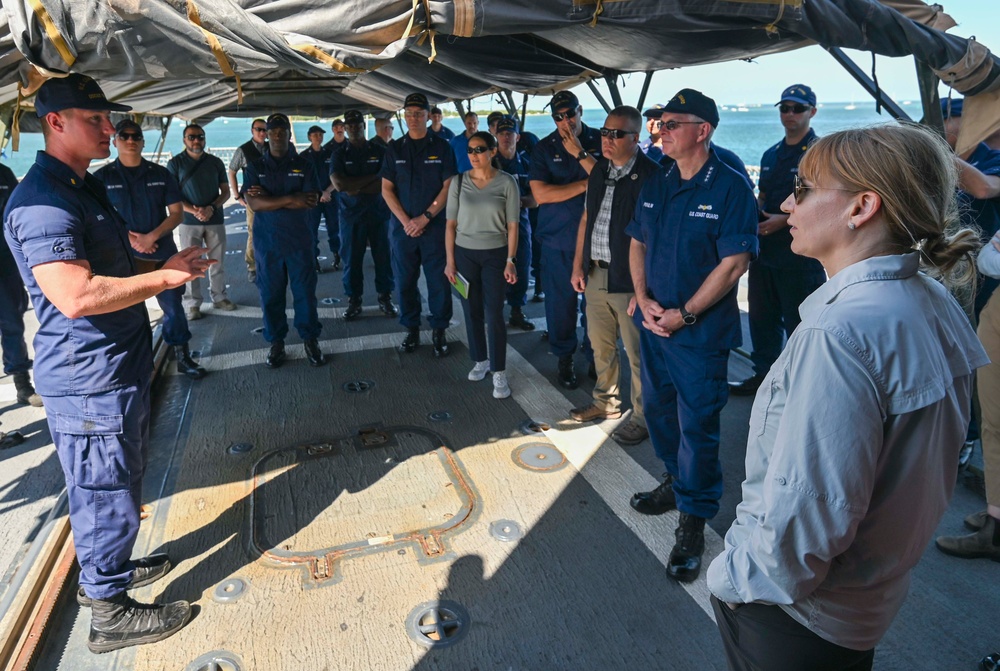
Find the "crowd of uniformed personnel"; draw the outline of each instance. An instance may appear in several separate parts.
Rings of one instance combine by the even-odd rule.
[[[445,213],[450,185],[467,163],[480,120],[473,111],[464,115],[465,132],[457,135],[441,124],[442,114],[421,92],[406,96],[402,115],[407,131],[394,141],[392,120],[376,119],[376,137],[367,139],[365,116],[355,109],[332,123],[333,139],[325,145],[321,126],[308,129],[309,146],[295,150],[289,118],[279,112],[251,123],[252,138],[237,149],[228,167],[205,150],[205,130],[194,122],[184,129],[184,148],[165,169],[142,158],[143,129],[128,119],[111,128],[106,111],[124,108],[108,102],[92,80],[79,78],[87,99],[61,79],[43,85],[37,104],[48,146],[6,210],[5,231],[14,248],[0,254],[4,371],[15,376],[19,401],[35,403],[23,334],[25,280],[43,328],[35,345],[40,367],[53,372],[39,392],[65,413],[48,417],[61,459],[70,461],[83,433],[70,419],[104,408],[73,399],[121,391],[119,421],[139,427],[120,441],[125,458],[140,465],[127,474],[89,473],[129,492],[114,525],[116,541],[97,558],[88,542],[100,527],[101,492],[83,476],[70,483],[71,515],[81,567],[81,599],[95,607],[89,646],[97,652],[163,639],[184,625],[191,611],[182,601],[142,611],[123,591],[159,578],[171,568],[168,557],[129,559],[138,521],[138,480],[148,428],[148,365],[130,352],[148,346],[140,301],[155,295],[164,313],[163,334],[181,373],[197,380],[207,374],[188,351],[188,321],[203,318],[201,280],[206,274],[214,309],[238,309],[226,295],[222,264],[226,238],[221,206],[232,196],[247,208],[247,278],[259,288],[270,369],[285,362],[286,289],[293,291],[294,323],[311,366],[323,366],[316,293],[323,217],[335,269],[342,267],[348,322],[362,315],[365,250],[372,254],[379,311],[398,318],[406,333],[397,349],[408,354],[419,346],[423,316],[418,281],[423,270],[434,356],[447,356],[453,294],[445,273]],[[822,269],[793,254],[781,204],[797,187],[797,162],[816,137],[809,123],[818,110],[813,90],[799,83],[784,90],[778,103],[786,137],[764,154],[758,196],[740,158],[711,141],[720,119],[714,99],[690,88],[643,112],[625,105],[610,111],[600,129],[587,126],[579,100],[571,91],[555,93],[549,104],[556,130],[540,139],[522,130],[516,117],[494,112],[487,119],[501,169],[514,176],[519,188],[515,276],[507,290],[510,326],[530,332],[535,326],[523,313],[532,268],[536,300],[545,302],[545,330],[560,386],[577,388],[574,354],[581,349],[595,381],[592,404],[571,410],[572,419],[582,422],[623,417],[618,340],[629,357],[632,414],[613,434],[626,446],[649,440],[666,467],[662,484],[631,496],[631,507],[644,515],[681,512],[666,572],[677,581],[690,582],[700,575],[705,522],[717,514],[723,487],[719,457],[720,415],[729,393],[754,393],[797,324],[799,302],[825,280]],[[737,383],[727,382],[728,352],[743,343],[736,284],[749,268],[754,375]],[[101,361],[96,369],[60,367],[79,347],[44,335],[68,330],[63,320],[101,314],[109,323],[76,333]],[[65,214],[41,233],[23,227],[40,209],[47,184]],[[53,263],[75,289],[79,305],[50,295],[54,277],[35,266]],[[112,135],[119,157],[90,177],[89,160],[108,156],[100,137]],[[100,298],[88,298],[95,274],[115,280]],[[989,176],[1000,172],[1000,162],[987,151],[977,159]],[[105,218],[121,223],[122,231],[91,235]],[[1000,226],[995,204],[991,220],[978,222],[987,231]],[[9,198],[13,180],[4,178],[3,191]],[[75,270],[89,263],[87,278]]]

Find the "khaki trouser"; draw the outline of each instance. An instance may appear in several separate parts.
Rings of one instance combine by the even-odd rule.
[[[984,459],[986,498],[989,505],[1000,506],[1000,291],[996,291],[981,312],[977,333],[992,363],[977,370],[978,396],[981,408],[981,436]]]
[[[619,351],[617,341],[620,333],[631,368],[631,399],[633,407],[632,421],[641,426],[646,427],[642,406],[642,395],[640,373],[639,332],[627,310],[632,293],[611,293],[607,292],[608,280],[608,270],[594,265],[590,271],[585,290],[587,322],[587,331],[593,350],[597,378],[593,394],[597,406],[609,411],[619,411],[621,406],[619,378],[620,374]]]
[[[178,227],[181,250],[194,245],[208,247],[207,258],[219,261],[209,267],[206,273],[212,302],[219,302],[227,298],[223,265],[226,242],[225,224],[201,225],[182,224]],[[196,278],[187,284],[187,290],[184,295],[183,304],[185,309],[201,306],[203,298],[202,279]]]
[[[248,272],[255,272],[255,261],[253,247],[253,237],[252,233],[253,229],[254,212],[247,205],[246,210],[246,218],[248,233],[247,242],[245,252],[245,261],[247,265]]]

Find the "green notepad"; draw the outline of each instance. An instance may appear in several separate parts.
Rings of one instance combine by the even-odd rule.
[[[455,281],[451,283],[453,286],[464,299],[468,299],[469,286],[468,282],[461,273],[456,272]]]

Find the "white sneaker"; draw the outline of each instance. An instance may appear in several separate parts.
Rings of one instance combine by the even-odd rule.
[[[505,371],[493,372],[493,382],[494,388],[493,393],[493,397],[497,399],[502,399],[507,398],[511,395],[511,391],[507,379]]]
[[[487,359],[483,361],[475,362],[474,368],[469,373],[467,378],[471,381],[480,381],[484,379],[489,371],[489,363]]]

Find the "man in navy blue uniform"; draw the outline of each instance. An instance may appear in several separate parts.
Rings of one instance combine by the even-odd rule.
[[[350,322],[361,315],[364,284],[363,264],[366,247],[370,247],[375,269],[375,286],[381,311],[388,316],[398,316],[398,311],[390,298],[394,287],[388,236],[389,212],[383,200],[380,173],[385,153],[384,148],[367,140],[365,132],[366,126],[364,115],[358,110],[348,110],[344,118],[348,133],[349,142],[332,156],[331,163],[331,179],[340,194],[339,201],[343,234],[344,268],[343,280],[345,293],[350,301],[343,317]]]
[[[323,188],[320,199],[320,208],[327,223],[328,240],[333,258],[331,270],[340,270],[342,266],[342,257],[344,253],[342,237],[340,230],[340,219],[339,194],[329,179],[330,173],[330,163],[332,155],[347,145],[346,126],[343,119],[337,118],[330,124],[333,135],[330,141],[323,145],[326,164],[317,173],[320,183]],[[318,232],[317,234],[317,254],[318,252]]]
[[[14,259],[5,240],[0,237],[0,344],[2,355],[4,374],[13,376],[16,392],[16,398],[19,403],[42,407],[43,403],[41,397],[36,393],[31,381],[29,372],[32,365],[24,335],[25,330],[24,315],[28,307],[28,297]],[[17,179],[8,166],[0,165],[0,211],[5,208],[11,194],[17,184]],[[4,434],[0,434],[0,446],[10,446],[17,443],[2,444]]]
[[[519,135],[518,123],[513,117],[503,116],[496,122],[495,129],[498,145],[497,157],[502,170],[514,176],[518,184],[521,197],[519,223],[518,243],[516,257],[517,282],[507,288],[507,302],[510,307],[509,325],[526,331],[533,331],[536,327],[523,313],[528,287],[528,272],[531,260],[531,231],[529,221],[529,209],[537,207],[529,185],[529,168],[530,162],[526,154],[517,150]]]
[[[318,318],[316,290],[317,278],[313,248],[314,240],[307,213],[318,204],[321,187],[313,165],[303,157],[290,151],[291,124],[285,114],[275,113],[266,120],[268,144],[263,156],[250,164],[245,172],[244,190],[249,207],[254,210],[256,218],[252,241],[257,267],[257,284],[260,294],[264,325],[263,336],[271,346],[264,365],[270,368],[280,367],[286,359],[284,340],[289,330],[285,311],[287,290],[290,285],[293,297],[295,327],[304,344],[305,352],[310,365],[318,367],[326,362],[317,342],[322,326]]]
[[[113,130],[109,111],[129,111],[129,107],[109,102],[94,80],[76,73],[46,81],[36,93],[35,104],[46,146],[10,199],[5,214],[4,232],[41,324],[35,339],[38,390],[45,402],[50,432],[66,477],[71,525],[85,601],[93,607],[88,649],[98,653],[161,640],[181,629],[191,616],[191,607],[185,600],[162,605],[138,605],[125,590],[151,583],[166,574],[171,564],[165,555],[130,561],[139,526],[139,513],[149,431],[152,342],[145,300],[203,274],[215,260],[200,258],[206,249],[193,246],[168,259],[159,270],[137,275],[126,225],[108,200],[102,183],[86,172],[92,159],[108,158]]]
[[[443,125],[443,114],[441,109],[434,105],[430,111],[430,116],[431,124],[428,132],[435,134],[445,140],[450,142],[451,139],[455,137],[455,133],[449,128]]]
[[[537,238],[541,246],[540,262],[543,283],[546,293],[546,317],[550,351],[558,357],[558,381],[566,389],[575,389],[578,385],[573,366],[573,355],[578,345],[577,328],[579,309],[578,295],[571,284],[571,277],[579,223],[583,214],[585,194],[590,172],[601,156],[601,136],[597,130],[587,127],[582,120],[583,109],[574,93],[561,90],[549,102],[557,129],[538,143],[531,154],[529,182],[538,207]]]
[[[138,272],[154,270],[179,251],[173,239],[173,230],[181,223],[183,216],[182,199],[177,182],[165,167],[153,163],[143,158],[144,139],[141,127],[133,121],[126,119],[117,123],[114,144],[119,154],[116,160],[96,171],[93,175],[104,183],[108,198],[127,225]],[[163,291],[155,297],[163,313],[163,339],[173,350],[179,372],[193,379],[201,379],[207,372],[191,358],[188,344],[191,336],[182,302],[184,286]]]
[[[401,138],[389,142],[381,173],[383,197],[392,214],[389,233],[391,245],[394,275],[399,290],[400,322],[407,330],[407,335],[399,347],[400,352],[412,353],[419,343],[419,331],[421,319],[421,299],[417,285],[422,265],[427,286],[434,356],[442,357],[450,353],[446,338],[446,329],[452,316],[452,303],[450,287],[444,272],[446,261],[445,244],[445,212],[449,184],[456,171],[453,149],[443,139],[427,134],[428,101],[422,93],[412,93],[404,100],[404,118],[409,132]]]
[[[785,88],[777,105],[786,135],[783,140],[766,150],[761,160],[758,201],[761,213],[758,227],[760,254],[750,266],[748,278],[749,324],[752,346],[753,376],[740,382],[730,384],[730,392],[737,395],[753,395],[780,354],[785,342],[800,322],[798,309],[801,302],[825,282],[826,274],[819,261],[795,254],[791,249],[791,235],[787,224],[788,216],[780,210],[781,203],[792,193],[800,159],[817,137],[810,124],[817,111],[815,94],[808,86],[797,84]]]
[[[323,272],[319,259],[320,224],[325,217],[333,260],[332,269],[339,270],[341,266],[340,250],[341,248],[338,204],[336,200],[337,195],[333,185],[328,179],[331,155],[340,149],[343,144],[336,144],[334,140],[324,146],[323,139],[325,133],[320,126],[312,125],[307,132],[310,145],[299,153],[307,160],[312,163],[321,187],[319,204],[308,211],[311,229],[314,237],[314,250],[317,272]],[[340,119],[340,127],[343,128],[343,123]]]
[[[639,148],[652,160],[658,162],[663,158],[662,146],[660,141],[659,124],[661,120],[663,104],[656,104],[643,112],[643,116],[645,120],[645,126],[649,136],[639,144]]]
[[[675,160],[674,166],[647,179],[626,232],[631,236],[630,263],[637,304],[633,317],[639,326],[643,402],[651,443],[668,470],[663,483],[652,491],[635,494],[629,503],[639,513],[657,515],[677,506],[680,517],[666,572],[673,578],[685,582],[695,580],[700,572],[705,520],[717,515],[722,489],[722,473],[718,457],[721,411],[727,401],[727,369],[729,350],[742,342],[736,285],[757,251],[757,209],[754,196],[744,177],[724,164],[710,147],[710,139],[720,119],[714,100],[693,89],[682,89],[664,107],[660,129],[664,153]]]

